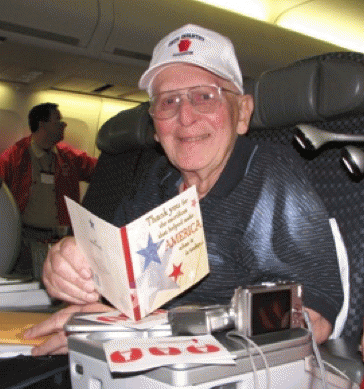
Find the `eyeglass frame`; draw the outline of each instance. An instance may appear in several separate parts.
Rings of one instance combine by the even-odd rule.
[[[176,89],[177,90],[166,91],[159,93],[155,95],[150,98],[150,105],[148,111],[151,116],[152,117],[159,120],[165,120],[173,118],[177,113],[179,108],[182,101],[181,96],[186,95],[189,102],[194,109],[198,112],[202,114],[210,114],[216,111],[217,107],[221,105],[222,101],[222,92],[232,93],[236,95],[241,95],[241,92],[236,92],[226,88],[220,86],[214,85],[197,85],[191,87]],[[203,87],[211,87],[217,90],[218,94],[218,104],[212,112],[201,112],[192,102],[191,98],[189,94],[190,90],[201,88]],[[153,105],[153,99],[161,95],[169,93],[173,94],[175,92],[181,91],[183,90],[187,90],[184,94],[180,93],[177,98],[181,99],[176,103],[178,104],[177,108],[175,112],[172,116],[168,117],[162,118],[157,117],[152,111]]]

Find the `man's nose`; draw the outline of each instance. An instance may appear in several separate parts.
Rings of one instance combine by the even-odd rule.
[[[196,115],[197,117],[198,113],[187,96],[183,96],[181,99],[178,109],[178,116],[180,121],[183,125],[187,125],[191,123],[196,120]]]

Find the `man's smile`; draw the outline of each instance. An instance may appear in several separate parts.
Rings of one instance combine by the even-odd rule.
[[[177,138],[180,140],[178,141],[189,143],[197,142],[205,140],[210,137],[210,134],[206,134],[204,135],[192,137],[183,137]]]

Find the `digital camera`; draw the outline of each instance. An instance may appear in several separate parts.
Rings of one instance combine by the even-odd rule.
[[[301,327],[303,324],[302,301],[302,285],[294,282],[268,282],[257,285],[250,286],[246,288],[239,287],[235,290],[234,295],[229,305],[195,306],[183,306],[172,309],[168,314],[169,322],[171,326],[173,335],[192,335],[205,334],[231,328],[235,328],[245,336],[253,336],[293,328]]]

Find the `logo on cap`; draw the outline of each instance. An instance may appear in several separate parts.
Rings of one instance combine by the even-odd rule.
[[[191,41],[188,39],[183,39],[179,42],[178,46],[179,48],[179,52],[184,52],[188,50],[191,44]]]

